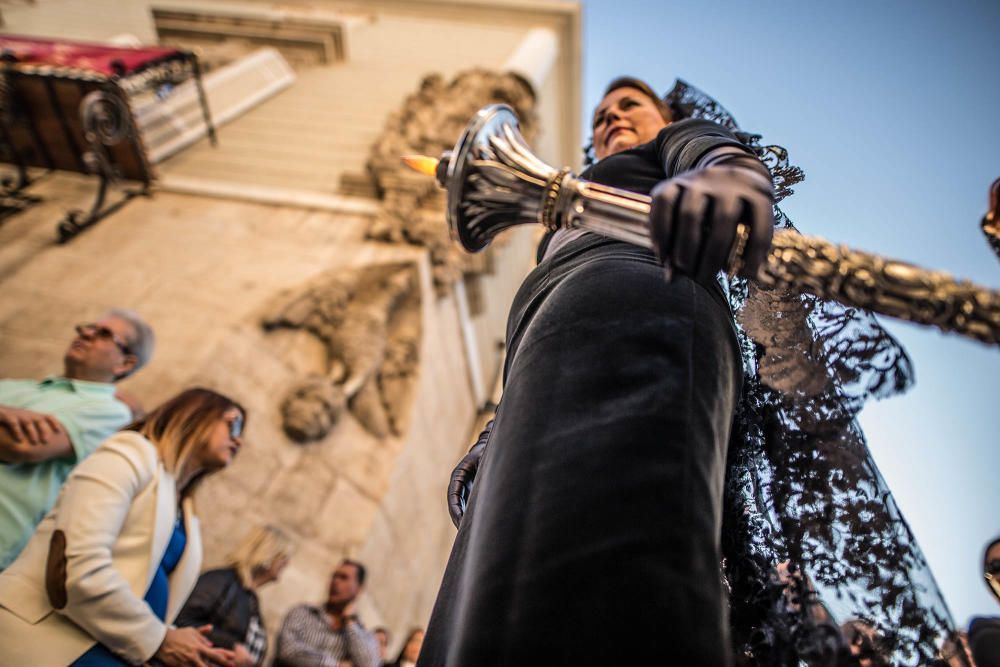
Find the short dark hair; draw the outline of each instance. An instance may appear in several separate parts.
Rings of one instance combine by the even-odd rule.
[[[357,561],[345,558],[340,565],[348,565],[353,566],[356,570],[357,578],[359,585],[364,585],[366,577],[366,569],[364,565]]]
[[[127,339],[129,353],[136,357],[136,362],[134,366],[120,376],[115,378],[116,381],[133,374],[147,364],[152,357],[155,345],[155,336],[152,328],[135,311],[119,308],[112,308],[102,316],[114,318],[126,322],[132,329],[132,335]]]

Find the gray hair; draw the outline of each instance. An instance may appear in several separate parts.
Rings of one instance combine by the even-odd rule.
[[[135,366],[128,372],[118,378],[127,377],[147,364],[153,354],[155,343],[155,337],[152,328],[133,310],[114,308],[107,311],[103,317],[112,317],[127,322],[133,330],[133,335],[128,342],[129,351],[138,359]]]

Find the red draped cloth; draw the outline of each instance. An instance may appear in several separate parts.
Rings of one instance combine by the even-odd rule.
[[[8,52],[14,55],[19,64],[67,67],[109,76],[117,74],[116,63],[124,68],[123,75],[131,74],[157,62],[181,55],[183,52],[173,48],[155,47],[145,47],[135,48],[103,45],[91,43],[18,36],[0,36],[0,52]]]

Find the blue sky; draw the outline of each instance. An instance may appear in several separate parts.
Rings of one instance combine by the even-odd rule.
[[[1000,288],[1000,262],[990,252],[978,228],[990,183],[1000,176],[1000,4],[994,0],[942,2],[891,0],[811,2],[730,0],[698,1],[584,0],[584,128],[606,82],[621,74],[640,76],[664,92],[678,76],[710,93],[732,112],[742,127],[788,148],[793,162],[805,169],[806,179],[782,206],[802,231]],[[1000,350],[896,321],[882,321],[907,349],[916,368],[917,386],[905,395],[869,405],[861,416],[875,458],[924,550],[957,623],[964,626],[972,614],[1000,615],[1000,606],[987,592],[980,575],[982,548],[1000,529]]]

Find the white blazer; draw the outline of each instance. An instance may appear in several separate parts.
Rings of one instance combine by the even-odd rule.
[[[189,498],[183,502],[187,543],[180,562],[169,578],[169,598],[166,622],[158,620],[143,599],[168,545],[178,513],[175,479],[166,472],[153,444],[134,431],[116,433],[76,467],[66,481],[52,510],[47,514],[17,560],[0,575],[0,667],[70,664],[98,641],[131,663],[141,664],[151,658],[161,644],[167,630],[196,583],[202,559],[199,525]],[[54,550],[47,589],[46,572],[52,538],[56,530],[65,534],[65,575],[60,568],[59,548]],[[58,593],[52,601],[48,592],[65,586],[65,605],[56,610],[52,604],[61,604]]]

